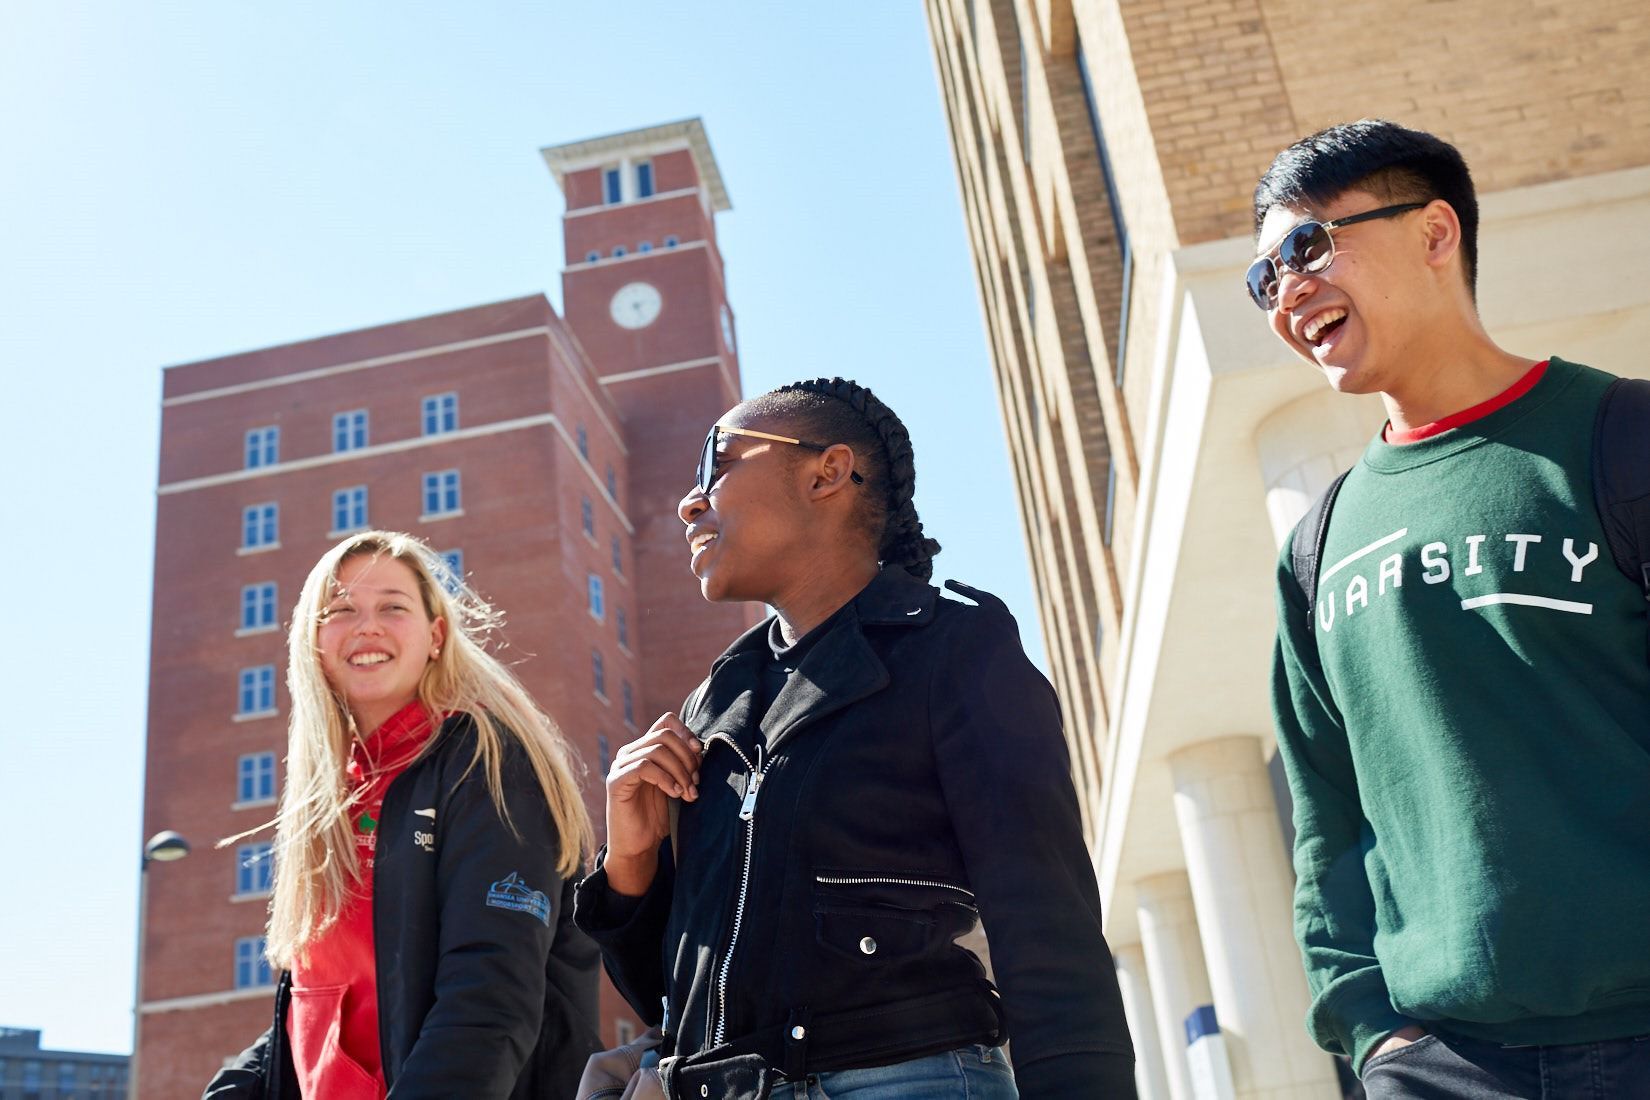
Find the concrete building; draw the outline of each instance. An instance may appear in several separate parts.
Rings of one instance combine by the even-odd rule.
[[[42,1049],[40,1030],[0,1026],[0,1100],[116,1100],[127,1095],[127,1059],[125,1055]]]
[[[1340,397],[1275,341],[1239,284],[1252,253],[1250,193],[1275,152],[1328,124],[1375,115],[1436,132],[1459,145],[1473,168],[1482,199],[1480,307],[1489,330],[1507,348],[1536,357],[1554,353],[1626,374],[1650,375],[1650,288],[1636,273],[1650,226],[1649,22],[1637,4],[1357,3],[1326,13],[1293,0],[925,0],[1053,676],[1066,705],[1073,763],[1136,1041],[1143,1096],[1181,1100],[1194,1095],[1182,1024],[1197,1006],[1214,1005],[1240,1098],[1337,1096],[1335,1067],[1304,1036],[1307,993],[1291,931],[1292,876],[1278,802],[1268,691],[1274,562],[1282,540],[1319,490],[1354,461],[1383,419],[1378,402]]]
[[[758,616],[752,605],[705,605],[690,573],[676,503],[687,489],[707,426],[739,399],[739,364],[713,219],[730,204],[702,125],[696,119],[545,149],[543,155],[566,199],[562,317],[541,294],[166,369],[160,458],[144,835],[173,828],[195,842],[190,858],[148,868],[137,1075],[143,1098],[195,1095],[218,1066],[270,1025],[272,976],[261,952],[268,886],[267,836],[222,850],[212,842],[271,820],[286,736],[285,627],[304,576],[322,553],[348,531],[373,526],[422,535],[509,617],[504,640],[515,671],[579,749],[588,766],[587,803],[600,823],[609,755],[682,700],[720,650]],[[603,989],[603,1038],[625,1038],[637,1024],[616,994]]]

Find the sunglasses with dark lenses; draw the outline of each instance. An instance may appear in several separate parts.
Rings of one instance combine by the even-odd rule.
[[[1395,216],[1428,205],[1422,201],[1388,206],[1330,221],[1307,220],[1290,229],[1272,252],[1257,258],[1248,268],[1245,279],[1247,292],[1259,309],[1269,312],[1276,307],[1282,272],[1278,266],[1301,275],[1323,271],[1333,262],[1335,251],[1331,230],[1367,221]]]
[[[718,454],[718,445],[723,436],[739,436],[798,446],[822,453],[830,446],[754,430],[716,425],[708,433],[699,458],[696,483],[698,491],[707,495],[731,457]],[[851,480],[856,484],[863,484],[864,478],[856,471],[850,471]]]

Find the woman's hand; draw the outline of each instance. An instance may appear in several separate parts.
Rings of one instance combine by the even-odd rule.
[[[669,834],[670,798],[696,800],[702,744],[674,713],[666,713],[640,738],[620,748],[606,778],[607,853],[604,865],[610,888],[621,895],[638,896],[645,893],[657,871],[657,847]]]

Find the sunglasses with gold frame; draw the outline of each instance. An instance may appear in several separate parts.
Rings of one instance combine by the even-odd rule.
[[[823,452],[831,446],[745,428],[731,427],[717,424],[713,426],[706,438],[700,456],[697,471],[696,484],[699,491],[708,494],[724,466],[733,459],[728,456],[717,456],[717,446],[722,436],[739,436],[798,446],[812,451]],[[856,471],[850,471],[851,480],[856,484],[864,484],[864,478]]]

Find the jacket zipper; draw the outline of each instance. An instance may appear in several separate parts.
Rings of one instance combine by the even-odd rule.
[[[744,909],[747,901],[754,850],[754,813],[759,792],[766,770],[772,760],[764,761],[763,744],[757,744],[757,761],[754,766],[732,738],[722,734],[713,734],[708,740],[724,740],[749,770],[749,778],[738,816],[746,827],[741,879],[728,946],[717,974],[714,1009],[707,1023],[707,1047],[721,1046],[725,1041],[727,986],[734,954],[742,926]]]
[[[816,875],[816,883],[828,885],[864,885],[887,884],[945,889],[964,895],[972,902],[976,895],[964,888],[940,881],[895,877],[871,876],[848,876]]]

